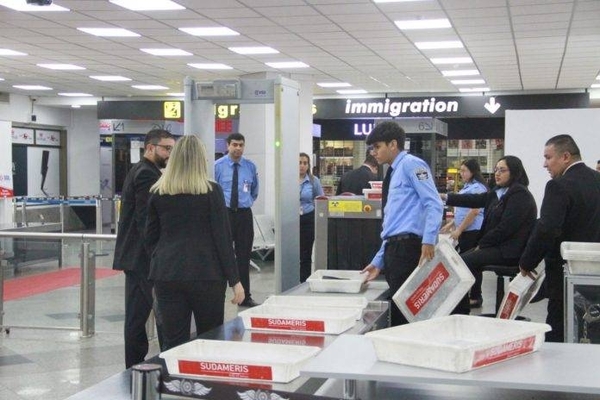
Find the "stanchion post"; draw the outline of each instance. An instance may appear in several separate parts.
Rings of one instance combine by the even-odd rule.
[[[94,335],[95,327],[95,256],[94,252],[90,251],[90,243],[83,241],[81,247],[80,259],[81,267],[80,302],[80,324],[82,337],[90,337]]]
[[[4,267],[0,261],[0,327],[4,326],[3,325],[3,318],[4,314],[3,307],[3,295],[4,275]],[[0,256],[2,256],[3,250],[0,249]],[[1,261],[2,257],[0,257]],[[2,330],[1,328],[0,331]]]

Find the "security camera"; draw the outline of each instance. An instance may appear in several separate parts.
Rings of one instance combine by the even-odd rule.
[[[54,0],[26,0],[26,2],[27,4],[43,6],[51,5],[53,1]]]

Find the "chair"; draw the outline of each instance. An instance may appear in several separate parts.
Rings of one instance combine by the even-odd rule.
[[[487,265],[482,268],[483,271],[489,271],[493,272],[497,275],[496,296],[495,311],[497,316],[497,314],[505,294],[505,278],[511,279],[517,275],[520,271],[518,266],[492,265]]]
[[[274,222],[272,217],[268,215],[262,215],[254,215],[254,238],[252,251],[258,254],[263,261],[274,251],[275,247]],[[251,262],[251,266],[255,268],[260,272],[260,268],[255,263]]]

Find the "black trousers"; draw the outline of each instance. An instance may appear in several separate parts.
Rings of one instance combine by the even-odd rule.
[[[479,235],[480,230],[475,230],[471,231],[466,231],[461,234],[458,239],[458,246],[460,254],[464,253],[476,247],[477,243],[477,239]],[[481,294],[482,276],[482,271],[481,270],[477,271],[471,271],[475,277],[475,282],[473,286],[476,287],[475,292]],[[475,297],[471,294],[470,298],[475,300],[478,297]],[[471,293],[473,293],[473,289],[471,289]]]
[[[476,299],[482,297],[481,288],[483,267],[487,265],[497,265],[516,266],[519,262],[519,258],[506,258],[502,256],[501,250],[497,247],[488,247],[490,248],[476,249],[472,249],[461,255],[462,259],[476,278],[475,282],[471,289],[471,298]],[[455,309],[454,313],[463,314],[470,314],[469,297],[467,294]]]
[[[240,280],[245,291],[245,301],[251,298],[249,273],[252,248],[254,236],[253,214],[251,208],[243,208],[236,211],[229,209],[229,217],[231,229],[235,250],[236,257]]]
[[[546,291],[546,295],[548,299],[546,323],[550,325],[552,330],[545,335],[545,340],[549,342],[564,342],[564,322],[565,318],[564,313],[564,267],[561,260],[545,258],[545,270],[546,276],[544,284]]]
[[[146,276],[135,271],[125,271],[125,316],[124,331],[125,359],[126,369],[143,362],[148,352],[149,345],[146,330],[146,324],[153,306],[152,283],[148,280]],[[161,329],[158,325],[157,331]]]
[[[155,291],[159,309],[162,315],[164,350],[186,343],[190,340],[191,317],[193,313],[196,327],[196,334],[198,335],[222,325],[224,320],[224,312],[225,294],[227,285],[225,281],[155,281]]]
[[[315,214],[313,210],[312,212],[301,215],[300,216],[300,283],[305,282],[307,278],[311,275],[312,263],[312,253],[315,236]]]
[[[415,237],[386,243],[384,253],[384,271],[386,280],[389,286],[389,292],[390,300],[418,265],[421,254],[421,238]],[[407,320],[393,301],[391,301],[391,327],[408,323]]]

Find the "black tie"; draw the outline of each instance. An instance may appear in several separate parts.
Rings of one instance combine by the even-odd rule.
[[[387,202],[388,192],[389,194],[389,188],[391,177],[391,176],[393,169],[391,166],[389,166],[385,175],[382,187],[382,217],[383,215],[383,211]]]
[[[238,170],[239,164],[234,162],[233,167],[233,174],[231,192],[230,204],[230,208],[235,211],[237,211],[238,207],[239,198],[238,185]]]

